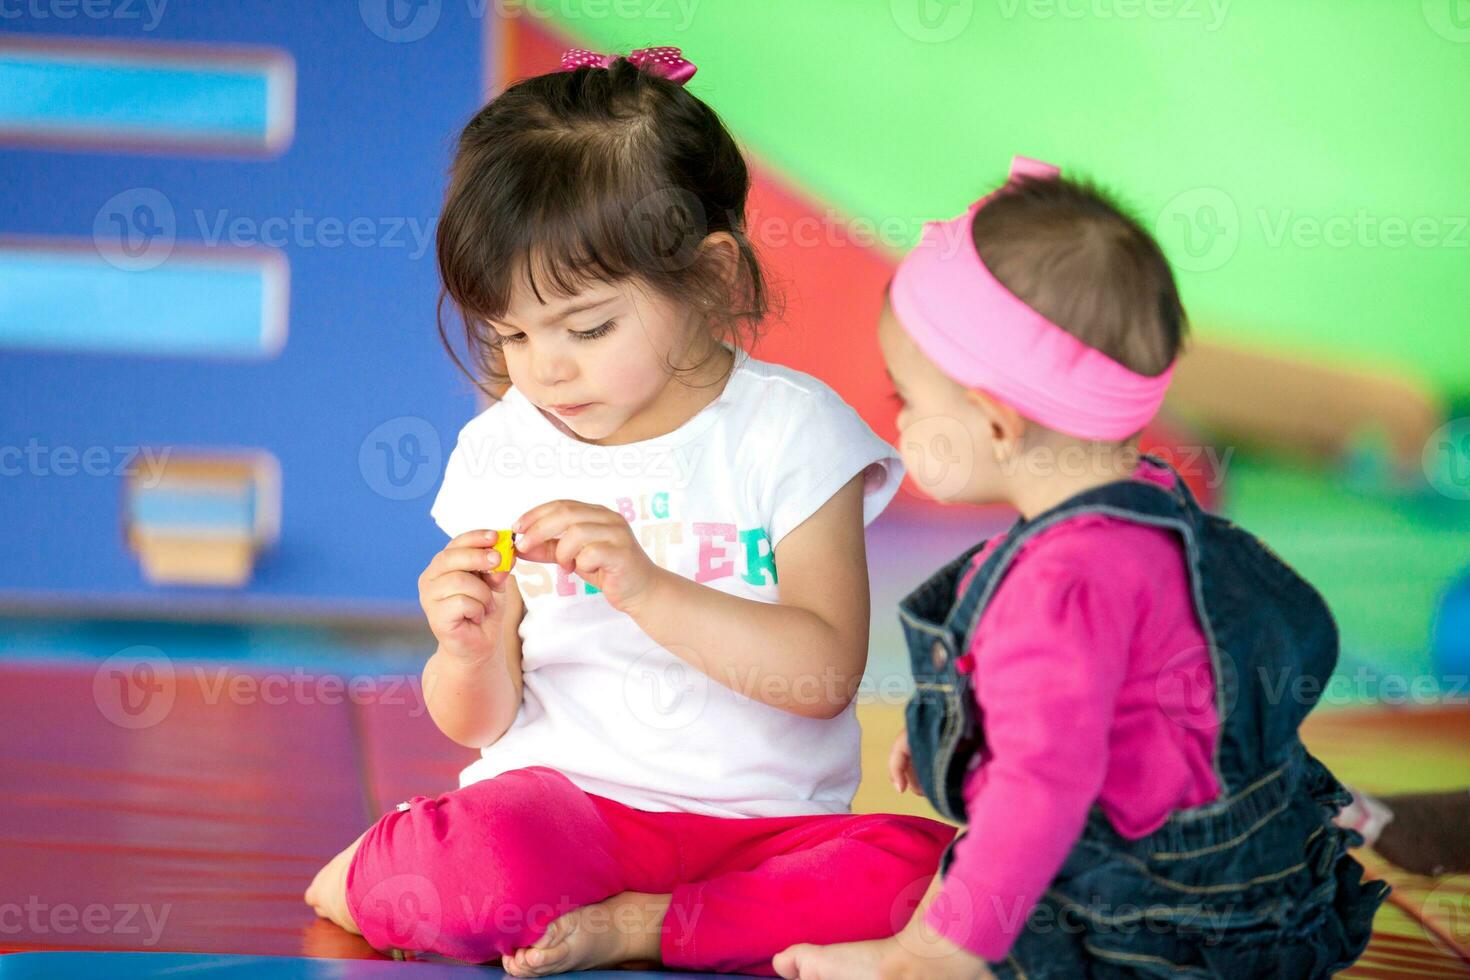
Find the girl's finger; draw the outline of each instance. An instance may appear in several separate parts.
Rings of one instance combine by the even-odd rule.
[[[426,579],[433,579],[444,574],[457,571],[476,572],[487,572],[498,565],[501,557],[499,552],[487,546],[481,547],[462,546],[447,548],[435,555],[425,570]]]
[[[575,501],[559,501],[544,506],[547,510],[533,517],[540,508],[534,509],[515,524],[522,528],[517,535],[517,548],[532,548],[549,539],[559,537],[571,525],[581,523],[609,524],[616,520],[626,523],[620,514],[607,508]]]
[[[546,563],[554,563],[566,568],[573,561],[577,552],[585,541],[578,529],[595,530],[606,525],[588,524],[584,525],[574,525],[558,536],[527,546],[517,543],[518,560]]]
[[[545,502],[528,510],[511,524],[511,530],[518,532],[528,531],[531,524],[556,511],[573,508],[616,513],[603,506],[579,500],[563,498]]]
[[[907,788],[917,795],[923,796],[923,790],[911,761],[910,762],[905,773],[905,777],[907,784]]]
[[[532,547],[524,547],[517,543],[517,560],[534,562],[549,563],[555,560],[555,550],[559,542],[556,537],[542,542]]]
[[[888,761],[890,772],[896,771],[902,768],[909,756],[907,742],[901,735],[891,747]]]
[[[518,538],[527,536],[542,522],[579,511],[590,506],[580,501],[560,499],[546,502],[530,509],[512,523],[511,530],[517,534]],[[543,534],[541,538],[548,536]]]
[[[477,625],[483,622],[487,609],[483,604],[472,598],[461,594],[457,594],[440,601],[428,616],[432,627],[439,631],[450,632],[461,622],[469,622]]]
[[[578,557],[588,545],[596,543],[606,543],[612,540],[612,536],[603,525],[579,524],[569,529],[558,539],[554,552],[554,561],[559,565],[569,570],[577,564]]]
[[[490,529],[477,529],[468,531],[456,536],[445,545],[446,548],[471,547],[486,547],[495,543],[498,531]]]
[[[431,598],[435,601],[441,601],[454,595],[461,595],[469,597],[487,606],[494,603],[494,592],[489,584],[481,576],[468,572],[453,572],[436,578],[432,584]]]
[[[609,548],[607,542],[595,541],[585,546],[578,554],[574,566],[575,572],[585,580],[588,580],[607,565],[610,559]]]

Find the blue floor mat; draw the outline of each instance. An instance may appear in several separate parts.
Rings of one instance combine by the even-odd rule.
[[[17,980],[106,977],[110,980],[139,980],[146,978],[206,977],[213,978],[278,978],[282,980],[424,980],[466,976],[465,970],[477,970],[482,977],[495,978],[508,976],[500,968],[447,962],[359,960],[179,953],[125,952],[67,952],[16,953],[0,956],[0,979]],[[598,970],[565,975],[606,980],[636,980],[677,975],[688,980],[728,980],[732,975]]]

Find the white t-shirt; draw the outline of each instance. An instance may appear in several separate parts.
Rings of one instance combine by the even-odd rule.
[[[864,525],[872,521],[892,499],[904,472],[899,458],[833,390],[815,377],[737,352],[734,368],[720,396],[672,432],[643,442],[604,448],[566,435],[515,388],[462,428],[431,514],[450,537],[478,528],[503,529],[532,507],[553,499],[575,499],[620,510],[655,563],[723,592],[762,602],[778,601],[773,552],[780,542],[856,474],[865,472]],[[641,809],[738,817],[846,812],[859,781],[859,729],[852,705],[834,720],[804,718],[738,694],[659,645],[584,580],[553,565],[518,560],[514,573],[527,606],[520,630],[523,658],[523,703],[511,728],[460,775],[461,787],[523,766],[549,766],[584,790]]]

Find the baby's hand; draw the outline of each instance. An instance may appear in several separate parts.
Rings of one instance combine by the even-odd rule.
[[[531,509],[512,525],[518,533],[516,546],[519,557],[530,561],[554,563],[569,573],[574,573],[602,592],[613,607],[631,614],[637,602],[644,600],[664,573],[649,557],[635,537],[632,529],[622,514],[606,507],[573,500],[555,500]]]
[[[923,790],[913,766],[912,756],[906,729],[900,732],[891,750],[889,760],[889,772],[891,781],[896,791],[902,793],[907,789],[918,795],[923,795]]]
[[[445,652],[461,660],[472,661],[488,659],[498,650],[504,608],[504,593],[510,572],[491,572],[502,563],[502,555],[495,549],[499,531],[476,530],[459,535],[434,557],[419,578],[419,598],[430,627]]]

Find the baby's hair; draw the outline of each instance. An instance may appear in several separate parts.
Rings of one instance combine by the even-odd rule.
[[[442,283],[438,320],[439,336],[457,364],[490,398],[497,397],[507,381],[499,336],[487,322],[505,315],[517,273],[524,271],[536,296],[569,295],[592,283],[638,280],[702,315],[715,337],[749,349],[768,310],[767,286],[744,225],[750,179],[744,159],[729,131],[711,108],[677,84],[618,58],[607,68],[585,67],[527,78],[512,85],[475,114],[460,136],[435,240]],[[457,357],[444,327],[445,298],[454,303],[463,321],[472,371]],[[699,245],[707,234],[727,232],[737,244],[739,260],[734,272]]]
[[[1158,376],[1173,362],[1185,342],[1187,322],[1170,266],[1151,234],[1108,195],[1091,184],[1062,178],[1022,178],[1014,179],[978,212],[972,226],[973,241],[984,263],[1000,283],[1044,317],[1088,345],[1143,376]]]

